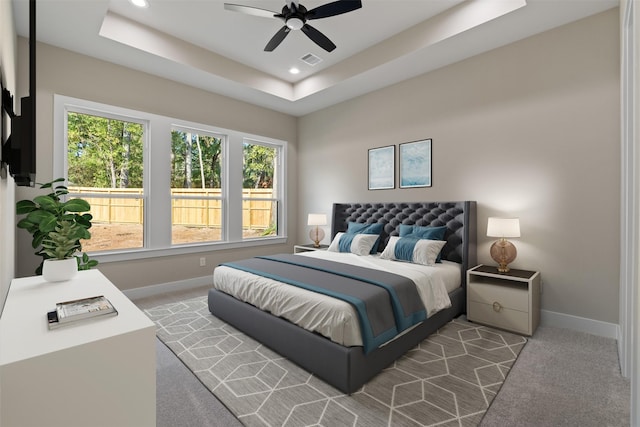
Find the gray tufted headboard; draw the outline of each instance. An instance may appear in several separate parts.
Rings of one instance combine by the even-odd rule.
[[[451,202],[414,202],[366,203],[337,203],[333,204],[332,227],[332,238],[339,232],[346,232],[348,222],[367,223],[383,223],[384,225],[379,251],[383,250],[387,243],[390,236],[398,236],[400,224],[427,226],[448,226],[444,237],[447,242],[442,251],[442,258],[462,264],[462,284],[466,287],[466,270],[476,265],[477,258],[476,251],[477,234],[476,201],[453,201]]]

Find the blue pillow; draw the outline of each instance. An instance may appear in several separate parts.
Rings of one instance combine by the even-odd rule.
[[[335,236],[327,250],[331,252],[343,252],[352,253],[358,255],[369,255],[372,248],[378,239],[378,235],[368,234],[358,234],[339,232]]]
[[[447,227],[445,226],[431,227],[433,226],[423,226],[409,225],[401,224],[399,230],[399,237],[405,237],[409,235],[413,235],[419,238],[433,240],[444,240],[444,236],[446,232]]]
[[[358,234],[367,234],[376,235],[380,236],[383,230],[383,223],[373,223],[369,224],[363,223],[348,222],[348,226],[347,233]],[[380,240],[379,236],[372,248],[370,253],[373,254],[377,253]]]
[[[411,262],[413,261],[413,255],[416,245],[420,239],[409,235],[398,239],[394,248],[394,255],[395,259],[400,260]]]
[[[382,259],[386,259],[390,260],[403,261],[424,265],[434,265],[437,261],[437,257],[446,243],[445,241],[436,241],[425,239],[417,239],[410,237],[405,237],[391,236],[386,247],[379,257]]]
[[[435,227],[431,226],[424,226],[410,225],[400,224],[399,233],[400,237],[411,237],[415,238],[433,240],[440,241],[444,240],[447,228],[446,226],[439,226]],[[441,254],[439,253],[436,260],[436,263],[441,263]]]

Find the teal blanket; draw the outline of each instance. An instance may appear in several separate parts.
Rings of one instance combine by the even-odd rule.
[[[259,257],[222,264],[226,266],[248,272],[342,300],[352,305],[358,314],[363,342],[364,352],[368,353],[394,337],[406,329],[426,319],[426,311],[418,293],[414,282],[406,277],[386,272],[342,263],[290,254]]]

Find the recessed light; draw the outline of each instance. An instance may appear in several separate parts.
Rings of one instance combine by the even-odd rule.
[[[129,0],[133,5],[141,8],[145,8],[149,6],[149,2],[146,0]]]
[[[290,73],[293,74],[299,74],[300,72],[300,70],[299,69],[295,67],[291,67],[289,70]]]

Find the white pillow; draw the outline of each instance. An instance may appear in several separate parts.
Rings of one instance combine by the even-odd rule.
[[[395,248],[396,244],[401,238],[397,236],[390,236],[388,244],[380,256],[380,258],[384,259],[404,261],[412,262],[417,264],[426,265],[435,265],[438,255],[446,243],[445,241],[422,239],[418,240],[413,250],[411,259],[398,259],[395,255]]]
[[[353,238],[350,247],[349,252],[358,255],[369,255],[379,236],[376,234],[356,234]],[[340,232],[336,234],[327,251],[340,252],[339,242],[343,235],[347,233]]]

